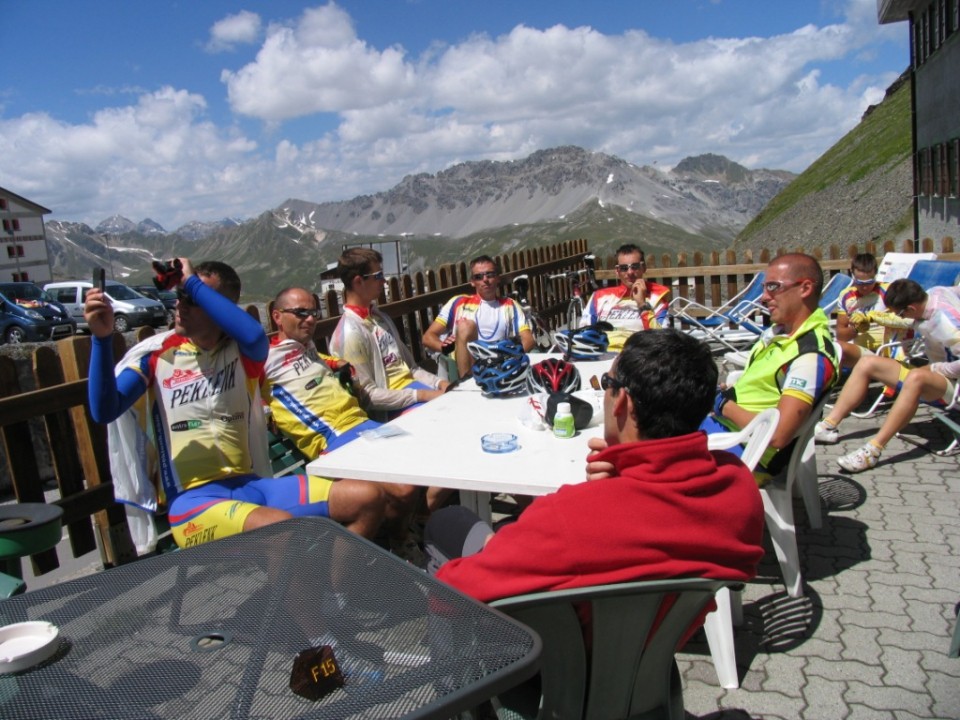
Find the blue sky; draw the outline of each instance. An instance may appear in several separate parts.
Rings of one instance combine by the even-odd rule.
[[[686,156],[713,151],[750,166],[801,171],[858,122],[867,105],[875,103],[908,62],[907,25],[878,26],[875,0],[592,0],[351,0],[312,4],[282,0],[176,0],[2,0],[0,43],[4,59],[0,82],[0,185],[51,208],[53,218],[95,223],[118,212],[137,222],[148,216],[171,230],[190,220],[254,216],[290,197],[321,202],[389,189],[407,174],[439,171],[462,161],[519,159],[538,149],[570,144],[612,154],[636,164],[668,168]]]

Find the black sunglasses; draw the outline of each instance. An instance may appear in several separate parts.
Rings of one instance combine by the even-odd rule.
[[[620,272],[628,272],[629,270],[638,271],[641,269],[646,267],[646,262],[634,262],[636,263],[624,264],[620,264],[616,265],[616,269]]]
[[[309,318],[320,319],[322,312],[320,309],[296,308],[284,308],[278,310],[280,313],[291,314],[302,320]]]
[[[481,281],[485,279],[493,279],[498,277],[499,273],[495,271],[487,271],[483,272],[472,273],[471,277],[473,281]]]
[[[183,289],[178,287],[176,291],[176,296],[178,303],[189,306],[196,306],[196,304],[188,293]]]
[[[384,280],[385,276],[383,270],[381,270],[374,273],[364,274],[361,276],[365,279],[374,279],[378,281]]]
[[[617,378],[606,372],[600,376],[600,383],[601,389],[605,391],[609,389],[614,393],[616,393],[621,389],[625,387],[625,384]]]

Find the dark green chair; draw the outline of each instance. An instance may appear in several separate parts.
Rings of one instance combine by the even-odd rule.
[[[542,665],[538,678],[493,700],[499,718],[532,718],[608,720],[618,718],[657,718],[684,720],[682,689],[674,656],[680,641],[721,588],[741,589],[742,582],[700,579],[675,579],[634,582],[531,594],[498,600],[490,604],[538,632],[543,642]],[[586,643],[577,611],[578,607],[589,610],[591,620],[592,642]],[[658,624],[654,625],[662,608],[666,608]]]
[[[307,459],[296,446],[294,442],[281,433],[268,430],[268,455],[274,477],[278,477],[296,472],[307,464]]]
[[[18,503],[0,506],[0,597],[8,597],[25,592],[25,584],[22,578],[21,558],[48,550],[56,546],[62,537],[62,521],[63,511],[58,505],[39,503]]]

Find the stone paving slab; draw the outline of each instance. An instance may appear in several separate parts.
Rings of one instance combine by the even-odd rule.
[[[849,418],[842,425],[839,445],[816,447],[824,528],[810,530],[801,500],[794,501],[805,597],[788,599],[770,541],[757,578],[744,591],[744,625],[734,630],[741,689],[721,690],[705,642],[700,634],[677,657],[683,680],[687,718],[706,720],[872,720],[924,718],[950,720],[960,719],[960,659],[946,657],[955,623],[954,608],[960,600],[960,456],[940,458],[897,437],[890,443],[876,469],[853,475],[843,472],[835,458],[860,446],[872,436],[884,416],[872,419]],[[903,434],[942,449],[952,437],[923,407]]]
[[[785,593],[779,567],[770,543],[755,580],[747,584],[744,594],[744,625],[735,632],[741,688],[727,691],[719,687],[703,634],[697,635],[677,657],[683,681],[687,718],[705,720],[863,720],[960,719],[960,660],[946,657],[954,624],[954,606],[960,599],[960,456],[940,458],[898,438],[892,441],[876,469],[855,475],[844,474],[835,459],[871,438],[881,419],[848,419],[842,426],[843,437],[838,445],[817,447],[823,529],[810,530],[801,500],[794,502],[805,597],[791,600]],[[75,560],[64,546],[62,569],[34,579],[27,563],[27,584],[34,589],[101,569],[96,551]],[[951,440],[945,427],[923,408],[904,433],[943,448]]]

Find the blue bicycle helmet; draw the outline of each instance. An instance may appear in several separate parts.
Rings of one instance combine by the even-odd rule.
[[[591,326],[576,330],[564,330],[554,334],[554,340],[559,350],[567,357],[577,360],[593,360],[599,358],[609,348],[609,341],[606,333],[595,327]]]
[[[511,339],[504,339],[497,341],[488,341],[480,340],[470,341],[467,345],[469,351],[474,360],[478,361],[500,359],[506,357],[521,357],[526,354],[521,344],[515,340]]]
[[[506,357],[497,359],[480,361],[474,364],[472,370],[474,379],[485,397],[498,397],[518,394],[526,391],[526,381],[530,366],[529,358],[525,355],[518,357]]]

